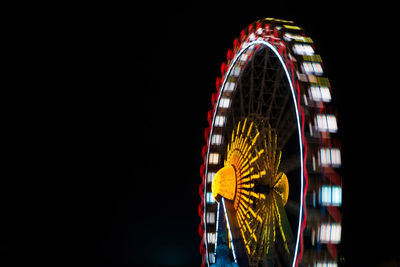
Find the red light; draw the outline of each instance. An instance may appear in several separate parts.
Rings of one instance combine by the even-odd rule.
[[[224,61],[221,65],[221,76],[223,77],[225,74],[228,68],[228,67]]]

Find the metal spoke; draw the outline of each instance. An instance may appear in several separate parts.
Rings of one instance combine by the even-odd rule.
[[[276,96],[277,90],[280,86],[280,82],[283,73],[282,68],[278,68],[276,74],[274,82],[272,95],[270,100],[268,110],[266,116],[266,118],[270,118],[271,114],[272,106],[273,108]]]
[[[289,156],[288,158],[281,162],[281,165],[280,165],[282,172],[287,173],[288,173],[297,169],[300,168],[301,160],[300,162],[299,154],[296,153]]]
[[[265,53],[264,59],[263,72],[261,86],[259,94],[257,106],[256,113],[259,114],[262,112],[262,107],[264,103],[264,97],[265,79],[266,77],[268,72],[267,69],[267,65],[269,58],[269,56],[270,54],[268,49],[264,49]]]
[[[252,114],[253,112],[253,107],[254,89],[254,64],[255,58],[253,58],[250,63],[251,64],[250,73],[250,86],[249,97],[248,110],[248,114]]]

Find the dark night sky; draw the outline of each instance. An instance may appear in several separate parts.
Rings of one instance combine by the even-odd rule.
[[[385,261],[399,259],[398,194],[397,184],[398,136],[397,83],[389,68],[396,68],[393,56],[398,51],[392,37],[396,28],[393,21],[379,18],[391,7],[364,6],[362,11],[356,6],[339,5],[322,7],[315,3],[298,3],[281,2],[277,4],[254,4],[243,7],[219,9],[195,5],[159,7],[157,11],[149,9],[127,12],[123,7],[103,12],[101,26],[107,34],[97,34],[79,54],[91,56],[83,61],[86,67],[76,67],[85,76],[85,68],[89,74],[84,83],[74,84],[74,90],[68,90],[47,108],[38,107],[39,111],[24,115],[23,126],[17,137],[21,142],[9,158],[13,171],[2,191],[3,223],[0,248],[1,266],[38,265],[50,264],[78,266],[115,264],[140,265],[200,265],[197,206],[199,202],[198,189],[200,182],[201,149],[204,144],[203,131],[207,124],[206,117],[219,68],[234,40],[249,23],[266,16],[293,20],[314,40],[318,53],[322,55],[326,72],[332,84],[334,97],[339,116],[339,133],[342,141],[343,181],[343,215],[342,252],[347,266],[376,266]],[[56,115],[51,110],[57,110],[58,101],[66,108]],[[143,14],[148,15],[146,19],[136,19]],[[97,25],[94,19],[88,29]]]

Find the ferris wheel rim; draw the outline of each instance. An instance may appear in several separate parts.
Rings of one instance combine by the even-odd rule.
[[[237,52],[228,69],[224,78],[216,103],[216,107],[218,107],[220,102],[225,85],[236,62],[249,47],[256,45],[262,45],[268,47],[276,55],[280,62],[280,64],[283,68],[290,88],[296,116],[296,120],[299,143],[300,178],[301,184],[300,188],[299,215],[297,230],[296,241],[293,260],[292,267],[295,267],[297,261],[298,251],[302,228],[303,221],[302,217],[303,213],[304,197],[303,198],[304,186],[304,167],[305,162],[303,154],[303,146],[302,125],[300,125],[300,119],[299,108],[291,77],[287,68],[284,60],[280,54],[274,46],[270,43],[264,40],[255,40],[249,42]],[[211,143],[211,137],[208,141],[208,147],[206,155],[205,173],[207,176],[208,170],[210,149]],[[217,115],[216,109],[214,112],[210,129],[210,136],[212,136],[214,131],[215,119]],[[205,242],[207,259],[207,264],[210,265],[209,260],[208,253],[208,247],[207,242]],[[206,211],[206,202],[204,202],[204,211]],[[204,200],[206,197],[206,190],[204,190]],[[206,219],[204,216],[204,225],[206,225]],[[207,234],[207,230],[205,229],[205,237]]]

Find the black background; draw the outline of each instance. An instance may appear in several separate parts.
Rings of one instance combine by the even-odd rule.
[[[343,205],[341,254],[344,266],[373,266],[399,259],[398,192],[398,120],[397,44],[394,40],[398,26],[390,12],[394,7],[381,4],[363,4],[304,2],[283,2],[276,3],[228,3],[222,8],[211,5],[190,4],[180,5],[158,5],[150,3],[143,7],[86,8],[83,13],[84,23],[63,25],[61,33],[68,32],[66,38],[58,37],[64,43],[50,53],[61,58],[59,69],[51,71],[51,93],[38,90],[33,102],[29,93],[15,97],[30,103],[29,108],[11,110],[13,125],[19,129],[12,131],[11,151],[4,162],[11,170],[4,178],[2,201],[1,257],[4,266],[33,265],[71,265],[75,266],[104,265],[200,265],[198,225],[200,220],[198,214],[201,155],[207,112],[211,107],[210,100],[220,68],[233,41],[248,24],[266,16],[296,21],[313,40],[324,61],[324,70],[332,85],[334,102],[338,112],[339,134],[342,141]]]

